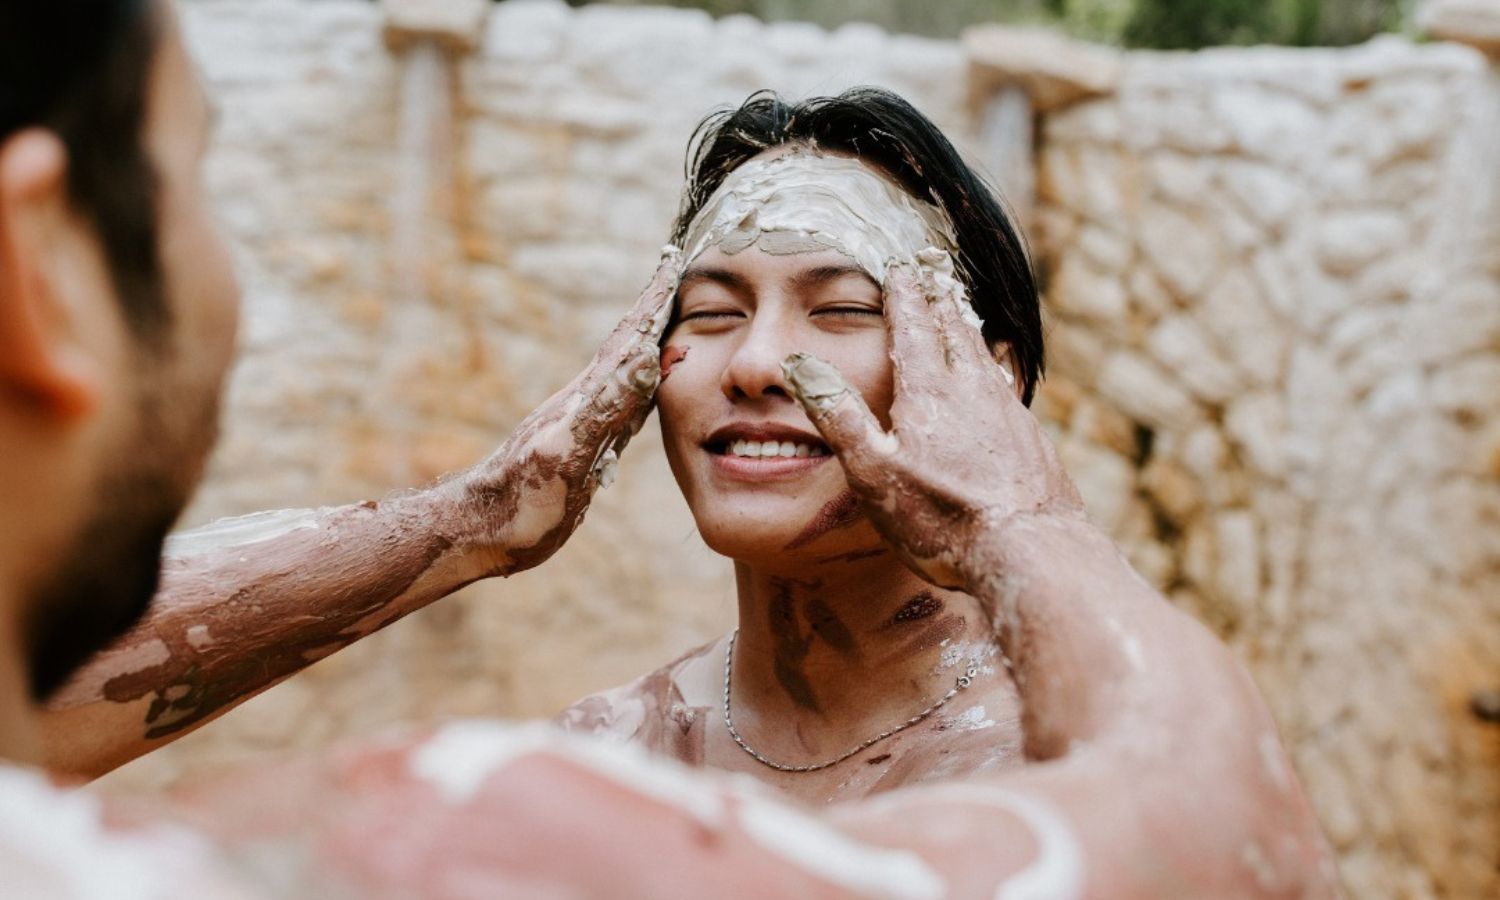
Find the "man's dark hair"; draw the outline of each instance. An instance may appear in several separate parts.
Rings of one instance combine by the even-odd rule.
[[[959,249],[954,263],[984,324],[984,335],[988,343],[1009,342],[1026,403],[1030,403],[1043,368],[1043,339],[1036,285],[1022,237],[1003,210],[996,191],[966,163],[936,125],[900,96],[876,88],[856,88],[834,97],[821,97],[790,103],[770,91],[753,94],[736,109],[715,113],[700,123],[688,148],[686,193],[673,230],[672,242],[680,245],[692,220],[729,173],[767,148],[798,143],[855,157],[885,172],[914,197],[931,202],[945,211],[953,224]]]
[[[143,140],[151,71],[160,26],[156,0],[7,0],[0,4],[0,145],[24,128],[39,127],[53,131],[64,143],[68,156],[67,186],[71,204],[96,230],[129,326],[142,338],[156,336],[167,317],[156,239],[156,174]]]
[[[127,322],[144,347],[153,350],[166,331],[167,314],[157,244],[156,173],[144,141],[151,71],[161,26],[159,0],[4,0],[0,5],[0,145],[28,127],[52,130],[66,146],[68,201],[97,233]],[[106,472],[96,492],[96,508],[53,573],[33,589],[25,624],[31,696],[39,700],[51,694],[75,668],[139,619],[156,588],[162,540],[175,515],[172,492],[127,466]]]

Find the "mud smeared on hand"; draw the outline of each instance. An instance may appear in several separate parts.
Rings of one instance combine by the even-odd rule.
[[[596,489],[614,479],[618,456],[648,415],[660,377],[658,344],[668,320],[681,268],[681,253],[668,247],[651,282],[584,372],[530,415],[488,460],[425,491],[338,508],[260,514],[216,524],[171,540],[159,593],[143,622],[84,667],[48,704],[55,712],[90,707],[100,723],[118,714],[103,708],[147,699],[143,737],[109,739],[93,760],[70,760],[65,764],[94,775],[150,748],[141,743],[180,734],[309,665],[478,578],[514,573],[538,564],[563,544],[581,520]]]
[[[1017,397],[1009,368],[996,362],[982,336],[946,254],[935,250],[921,254],[921,266],[893,265],[886,279],[886,309],[897,388],[888,433],[832,366],[804,354],[793,354],[783,368],[796,397],[836,452],[867,514],[917,572],[942,587],[973,588],[977,539],[995,523],[1013,515],[1043,513],[1081,518],[1083,504],[1040,425]]]
[[[456,537],[456,544],[485,561],[483,575],[507,575],[536,566],[557,550],[578,526],[596,490],[613,479],[617,458],[648,416],[664,369],[659,343],[670,317],[684,258],[676,247],[667,247],[651,282],[584,372],[530,415],[492,457],[459,478],[456,486],[464,496],[470,526]],[[672,348],[666,366],[682,363],[686,348]]]

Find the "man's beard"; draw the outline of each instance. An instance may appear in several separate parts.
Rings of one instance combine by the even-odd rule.
[[[88,660],[142,620],[158,587],[164,541],[188,499],[217,430],[217,389],[206,399],[191,405],[179,394],[176,414],[167,417],[162,398],[154,393],[141,399],[135,425],[139,428],[123,453],[115,454],[114,468],[101,474],[90,511],[49,577],[29,592],[25,636],[32,698],[39,704],[59,688]]]

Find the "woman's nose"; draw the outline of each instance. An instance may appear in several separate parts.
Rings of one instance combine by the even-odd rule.
[[[791,395],[783,375],[781,363],[795,349],[788,325],[778,317],[761,315],[753,318],[725,368],[721,380],[721,390],[730,401],[776,397],[791,400]]]

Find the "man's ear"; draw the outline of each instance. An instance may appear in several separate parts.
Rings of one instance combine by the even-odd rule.
[[[1018,399],[1024,398],[1024,388],[1019,377],[1011,351],[1011,345],[1007,342],[997,342],[991,346],[991,353],[996,363],[1002,367],[1008,376],[1007,381],[1012,387]]]
[[[79,340],[75,318],[60,290],[60,266],[66,265],[65,232],[72,220],[67,189],[68,158],[65,146],[56,134],[38,127],[21,131],[0,144],[0,391],[52,420],[71,421],[88,414],[99,402],[102,379],[101,363]]]

